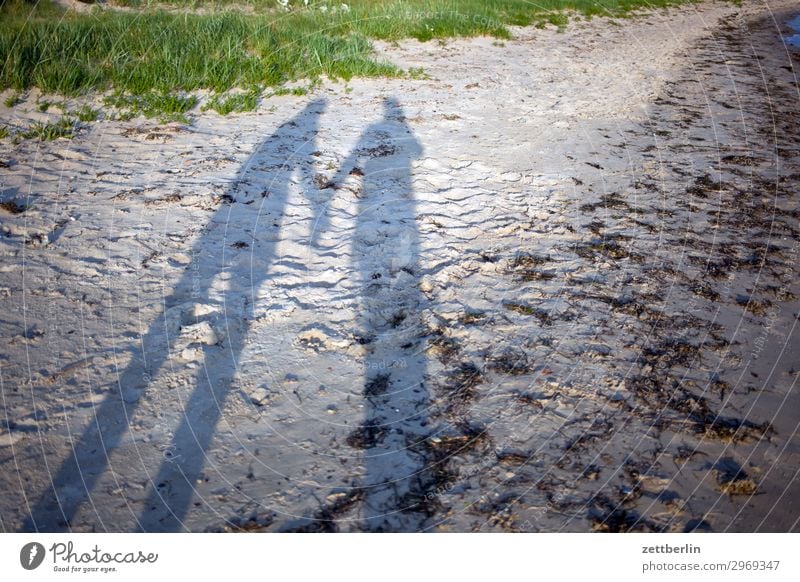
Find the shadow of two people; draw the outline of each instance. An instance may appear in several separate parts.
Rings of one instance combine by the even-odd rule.
[[[166,315],[172,309],[195,305],[212,306],[226,326],[223,344],[204,348],[202,370],[180,412],[180,422],[168,447],[171,456],[162,460],[137,520],[139,531],[183,531],[192,504],[210,503],[196,494],[195,485],[208,461],[207,455],[240,362],[260,287],[269,281],[293,180],[312,189],[320,118],[326,107],[325,100],[316,99],[262,142],[240,170],[227,198],[211,220],[226,227],[209,230],[194,243],[191,264],[163,300],[163,316],[152,320],[130,363],[117,378],[117,394],[111,394],[95,409],[93,418],[51,480],[51,485],[32,507],[22,531],[70,531],[80,508],[89,502],[96,515],[85,518],[92,526],[114,531],[94,505],[92,495],[103,473],[115,469],[114,453],[126,436],[136,441],[131,424],[143,399],[153,396],[151,382],[170,361],[177,335]],[[412,161],[424,151],[405,121],[401,105],[395,99],[386,98],[383,119],[368,127],[328,187],[334,196],[346,180],[359,180],[356,224],[351,227],[352,275],[357,278],[360,297],[355,307],[359,341],[363,346],[365,417],[361,426],[347,441],[364,452],[364,474],[357,487],[363,508],[364,527],[369,530],[412,530],[419,527],[421,518],[404,499],[421,487],[423,466],[408,444],[423,437],[427,426],[424,345],[417,328],[423,299],[418,288],[420,244],[412,182]],[[270,193],[259,208],[237,202],[241,185],[261,181],[259,166],[272,163],[271,177],[262,184]],[[239,268],[229,242],[238,228],[253,233],[252,255],[258,259],[257,268]],[[317,204],[312,243],[319,244],[319,236],[331,227],[326,205]],[[150,477],[148,463],[139,455],[140,467],[130,467],[130,457],[116,461],[119,472],[130,474],[132,469]],[[214,292],[212,282],[224,271],[228,276],[226,291]],[[188,315],[196,324],[204,316]]]

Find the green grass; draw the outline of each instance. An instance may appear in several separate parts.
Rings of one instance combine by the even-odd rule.
[[[0,125],[0,139],[4,139],[10,135],[10,131],[8,127],[4,125]]]
[[[309,89],[305,87],[295,87],[289,88],[285,87],[281,87],[276,89],[272,93],[272,95],[278,96],[293,95],[298,96],[302,96],[308,94]]]
[[[274,0],[165,0],[161,5],[182,6],[182,10],[163,11],[150,1],[117,0],[113,3],[140,7],[133,11],[97,10],[82,14],[65,12],[50,1],[0,0],[0,89],[23,91],[37,86],[43,93],[73,96],[111,89],[130,98],[127,111],[183,116],[186,111],[177,111],[167,95],[206,89],[220,96],[210,108],[232,112],[254,106],[252,97],[234,97],[230,90],[239,87],[251,92],[265,87],[280,88],[288,83],[325,76],[346,81],[353,77],[408,75],[393,64],[379,60],[372,51],[371,39],[394,41],[405,38],[426,40],[483,35],[504,39],[511,37],[508,26],[551,23],[561,28],[569,22],[564,10],[588,17],[600,15],[625,16],[635,9],[667,6],[693,0],[455,0],[350,0],[346,11],[337,8],[341,1],[310,0],[311,8],[301,8],[302,1],[292,0],[293,10],[280,10]],[[248,10],[218,10],[229,5],[246,6]],[[422,72],[413,71],[410,77],[424,79]]]
[[[31,125],[24,131],[19,134],[21,138],[32,139],[38,139],[41,141],[50,141],[62,137],[73,138],[75,129],[74,120],[65,116],[54,122],[38,122]]]
[[[0,88],[25,89],[38,86],[43,92],[74,96],[93,90],[118,89],[132,94],[209,89],[222,93],[234,87],[279,86],[289,81],[326,75],[334,78],[398,74],[399,70],[390,64],[378,62],[371,55],[371,46],[365,37],[341,29],[325,31],[325,22],[314,16],[287,19],[272,15],[250,16],[236,12],[200,15],[149,11],[138,13],[122,13],[106,10],[86,15],[67,13],[60,19],[27,12],[18,0],[5,0],[0,17]]]
[[[412,67],[408,69],[406,74],[408,78],[419,80],[423,79],[425,80],[430,79],[430,76],[425,72],[423,68],[419,67]]]
[[[96,121],[101,112],[87,105],[83,105],[77,109],[74,113],[78,119],[82,122],[89,122]]]
[[[11,108],[19,104],[22,100],[20,94],[15,92],[6,97],[4,101],[4,106]]]
[[[231,113],[237,113],[249,111],[253,111],[257,108],[260,91],[254,89],[244,93],[213,95],[202,107],[203,111],[211,109],[217,112],[221,115],[227,115]]]
[[[197,105],[198,97],[191,95],[183,95],[162,91],[151,91],[141,94],[128,94],[117,92],[104,98],[104,104],[128,113],[133,117],[140,115],[150,118],[157,117],[162,121],[177,121],[188,122],[186,114]]]

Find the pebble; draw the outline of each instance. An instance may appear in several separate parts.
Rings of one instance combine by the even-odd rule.
[[[176,253],[169,257],[170,260],[176,264],[182,266],[189,265],[192,261],[192,257],[185,253]]]
[[[264,388],[257,388],[249,395],[250,399],[253,403],[257,405],[262,406],[266,403],[269,397],[269,391]]]
[[[347,498],[347,493],[341,492],[330,493],[326,498],[326,503],[333,504],[338,502],[343,501]]]
[[[139,399],[141,397],[142,391],[141,389],[132,388],[128,388],[123,391],[122,397],[124,402],[131,404],[136,403]]]
[[[517,182],[522,179],[522,175],[517,172],[505,172],[499,176],[500,179],[507,182]]]

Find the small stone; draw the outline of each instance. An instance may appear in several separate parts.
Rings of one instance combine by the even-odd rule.
[[[348,494],[344,492],[335,492],[326,496],[326,502],[330,504],[334,505],[338,502],[342,502],[346,500],[348,496]]]
[[[499,176],[501,180],[508,182],[519,182],[522,178],[522,174],[515,172],[505,172]]]
[[[432,283],[428,280],[422,280],[419,285],[420,290],[424,293],[428,293],[432,292],[434,288]]]
[[[142,392],[143,391],[139,389],[131,388],[124,390],[122,395],[123,401],[129,404],[132,404],[137,402],[141,396]]]
[[[182,253],[177,253],[168,258],[175,264],[180,266],[184,266],[188,265],[192,262],[192,258],[188,254]]]
[[[269,391],[264,388],[258,388],[249,395],[252,402],[258,406],[262,406],[268,402],[269,396]]]

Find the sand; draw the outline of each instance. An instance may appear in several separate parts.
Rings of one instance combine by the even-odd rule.
[[[83,531],[797,531],[800,517],[798,355],[800,120],[797,75],[800,52],[781,41],[798,7],[784,2],[704,3],[623,20],[573,21],[564,32],[519,28],[510,42],[481,39],[377,45],[382,55],[406,67],[423,67],[428,78],[326,82],[309,97],[273,97],[253,113],[224,117],[206,111],[189,126],[142,120],[87,125],[73,140],[0,142],[2,171],[0,325],[5,342],[0,350],[0,530]],[[32,95],[26,105],[0,109],[0,119],[17,126],[50,115],[36,112]]]

